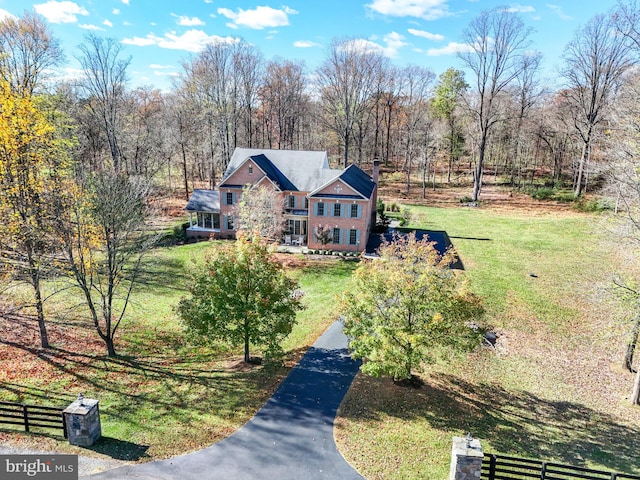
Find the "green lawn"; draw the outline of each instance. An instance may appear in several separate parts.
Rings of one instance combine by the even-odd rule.
[[[337,317],[334,299],[350,277],[355,263],[335,260],[315,264],[290,256],[295,265],[288,268],[289,273],[298,278],[305,293],[306,309],[299,314],[298,323],[284,345],[287,355],[284,366],[247,367],[241,361],[241,350],[233,351],[224,345],[203,345],[185,336],[173,309],[181,296],[186,295],[190,269],[209,247],[207,242],[180,246],[157,248],[144,261],[142,283],[136,290],[126,317],[116,338],[117,358],[106,358],[104,345],[88,323],[81,309],[74,308],[78,293],[66,292],[48,304],[49,330],[54,349],[48,352],[38,349],[35,325],[24,318],[0,320],[0,399],[45,405],[66,405],[80,393],[100,400],[103,440],[92,450],[117,458],[143,460],[166,457],[203,447],[227,436],[246,422],[269,397],[296,359]],[[0,431],[0,440],[87,454],[85,450],[70,448],[58,435],[34,436],[12,433],[6,428]],[[17,341],[7,341],[9,334]]]
[[[482,348],[468,356],[452,358],[427,368],[422,375],[425,385],[421,390],[398,387],[388,380],[358,376],[342,406],[336,435],[342,452],[368,479],[448,478],[452,436],[470,432],[480,439],[485,451],[640,473],[636,453],[640,447],[640,412],[626,403],[634,377],[618,367],[623,353],[619,326],[611,315],[606,299],[596,294],[606,285],[612,261],[596,216],[569,213],[549,214],[502,213],[489,209],[463,208],[445,209],[413,207],[413,227],[447,231],[462,260],[474,290],[486,300],[488,324],[500,334],[497,349]]]

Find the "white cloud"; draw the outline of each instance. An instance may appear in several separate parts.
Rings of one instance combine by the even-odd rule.
[[[436,56],[451,55],[459,53],[468,52],[472,52],[473,48],[467,44],[463,44],[455,42],[450,42],[447,46],[440,48],[436,48],[428,49],[426,53],[429,56]]]
[[[530,13],[535,12],[535,8],[531,6],[525,6],[517,4],[516,4],[507,8],[508,13],[509,12],[516,13]]]
[[[434,20],[452,15],[448,9],[447,0],[373,0],[371,4],[364,5],[370,10],[375,13],[389,16],[402,17],[415,17],[427,20]]]
[[[404,41],[405,37],[401,35],[396,32],[392,32],[386,35],[385,35],[383,39],[386,45],[384,49],[384,54],[389,57],[393,57],[397,56],[398,50],[408,44]]]
[[[128,5],[130,4],[129,0],[122,0],[122,2],[123,4]]]
[[[280,10],[265,6],[259,6],[252,10],[244,10],[240,8],[235,12],[226,8],[220,8],[217,10],[218,14],[222,15],[233,21],[226,25],[231,28],[247,27],[253,29],[260,29],[286,26],[290,25],[288,15],[297,14],[298,12],[288,7],[284,6]]]
[[[53,75],[51,76],[51,80],[55,82],[72,82],[78,80],[84,76],[84,71],[80,69],[68,67],[67,68],[59,69],[52,71]]]
[[[295,41],[293,44],[294,47],[301,48],[305,48],[320,47],[321,45],[315,42],[311,41]]]
[[[16,19],[17,17],[6,10],[0,9],[0,20],[2,20],[5,18],[11,18]]]
[[[403,36],[395,32],[391,32],[383,37],[384,46],[373,40],[359,38],[351,40],[345,45],[345,48],[351,48],[364,53],[378,53],[390,57],[395,57],[397,54],[400,48],[407,45]]]
[[[128,45],[143,46],[148,46],[155,45],[161,48],[176,50],[182,50],[192,52],[200,52],[206,44],[227,43],[237,43],[238,39],[231,37],[222,37],[215,35],[210,36],[200,30],[196,30],[192,29],[179,36],[174,32],[167,33],[162,38],[152,33],[143,38],[141,37],[126,38],[121,42]]]
[[[202,21],[202,20],[197,17],[179,16],[171,14],[174,15],[172,16],[178,17],[178,25],[183,26],[202,26],[206,24]]]
[[[114,10],[113,8],[112,14],[117,15],[121,14],[120,13],[120,10],[116,8]]]
[[[105,30],[103,28],[96,25],[90,24],[81,24],[77,26],[82,29],[96,31],[101,31]]]
[[[178,72],[173,71],[169,72],[163,71],[154,70],[154,75],[159,76],[163,76],[176,77],[180,75]]]
[[[360,52],[365,53],[377,53],[384,54],[384,48],[380,45],[370,40],[364,39],[353,39],[345,44],[344,49],[352,48]]]
[[[89,13],[86,9],[71,1],[59,1],[51,0],[42,4],[35,4],[34,8],[37,13],[45,17],[49,22],[57,24],[64,23],[74,23],[78,21],[77,15],[89,15]]]
[[[107,26],[108,27],[113,27],[113,23],[107,19],[103,21],[103,25]]]
[[[564,13],[564,12],[561,6],[553,4],[546,4],[546,7],[550,9],[560,17],[561,19],[566,20],[572,20],[572,17]]]
[[[412,35],[419,37],[425,38],[429,40],[437,41],[441,41],[445,39],[444,35],[431,33],[426,31],[414,29],[408,29],[408,32]]]

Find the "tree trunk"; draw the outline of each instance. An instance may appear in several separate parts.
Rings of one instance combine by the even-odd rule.
[[[626,350],[623,363],[623,367],[627,369],[631,372],[637,371],[633,367],[633,362],[634,354],[638,339],[640,335],[640,318],[636,318],[636,321],[633,326],[628,344]]]
[[[41,344],[41,348],[48,348],[50,347],[48,339],[48,335],[46,329],[41,290],[39,272],[34,259],[29,252],[28,258],[29,268],[29,272],[31,279],[31,283],[34,290],[34,297],[37,314],[37,318],[39,329]]]
[[[482,182],[483,168],[486,146],[486,133],[484,133],[479,147],[478,160],[474,173],[474,177],[473,194],[472,199],[475,203],[478,201],[481,189]]]
[[[636,374],[635,377],[633,390],[631,398],[631,401],[632,405],[638,405],[640,404],[640,369],[637,370],[639,370]]]
[[[244,342],[244,363],[249,363],[250,361],[249,339],[248,335],[245,335]]]
[[[112,358],[117,356],[114,346],[114,341],[112,336],[110,335],[104,337],[104,339],[107,348],[108,356],[108,357]]]
[[[574,193],[575,196],[578,197],[583,193],[583,180],[585,168],[586,161],[588,153],[588,142],[583,143],[583,149],[579,163]]]

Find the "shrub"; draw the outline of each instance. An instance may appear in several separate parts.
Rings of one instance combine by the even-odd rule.
[[[594,198],[587,200],[582,198],[577,202],[576,207],[579,211],[588,212],[601,212],[605,211],[614,210],[615,204],[613,200],[608,198]]]
[[[553,198],[556,192],[553,188],[549,187],[541,187],[531,191],[530,195],[533,199],[542,200],[549,200]]]

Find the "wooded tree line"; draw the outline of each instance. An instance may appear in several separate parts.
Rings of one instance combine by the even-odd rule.
[[[527,184],[570,185],[577,196],[600,181],[609,159],[606,142],[622,87],[637,82],[637,6],[632,0],[596,17],[576,31],[573,40],[565,46],[558,90],[549,90],[541,76],[541,59],[519,14],[501,8],[482,12],[462,32],[467,48],[458,55],[464,70],[451,68],[437,77],[426,65],[397,67],[381,52],[350,38],[334,39],[321,65],[312,72],[303,61],[278,58],[266,61],[258,47],[239,40],[208,44],[200,53],[184,60],[182,72],[168,93],[149,87],[128,87],[129,58],[118,41],[89,34],[77,53],[84,75],[76,80],[53,84],[44,77],[63,60],[63,53],[41,18],[28,12],[20,19],[4,19],[0,36],[2,76],[18,91],[56,98],[57,108],[67,116],[77,143],[71,154],[81,170],[91,172],[107,165],[131,175],[142,175],[186,197],[195,186],[214,186],[224,171],[235,147],[327,150],[335,164],[356,163],[364,167],[377,157],[385,167],[404,173],[407,190],[416,182],[423,188],[436,182],[473,183],[472,199],[479,199],[483,176],[492,175],[520,189]]]
[[[30,12],[0,21],[0,137],[0,205],[2,221],[2,274],[25,279],[33,288],[44,347],[47,343],[41,307],[40,283],[48,268],[59,268],[61,258],[85,296],[96,329],[113,355],[113,338],[120,322],[142,252],[151,243],[143,232],[153,185],[187,198],[194,186],[216,186],[235,147],[327,150],[335,164],[357,163],[365,168],[376,157],[388,168],[402,173],[407,189],[418,185],[424,190],[435,182],[463,184],[473,181],[472,200],[481,198],[483,178],[490,174],[516,188],[543,184],[571,187],[576,197],[611,178],[611,185],[624,185],[618,177],[632,178],[628,165],[637,163],[638,118],[634,93],[639,88],[640,10],[636,0],[627,0],[582,26],[564,49],[560,88],[551,92],[541,80],[541,59],[519,14],[502,8],[482,12],[462,32],[467,48],[458,55],[465,71],[451,68],[437,77],[426,65],[397,67],[379,51],[351,38],[334,39],[321,65],[313,72],[301,61],[277,58],[265,61],[258,47],[239,40],[210,44],[185,62],[169,93],[149,87],[129,88],[129,59],[118,41],[89,34],[76,53],[84,74],[74,81],[54,82],[50,76],[64,60],[64,52],[42,18]],[[637,188],[619,188],[616,194],[630,213],[638,202]]]

